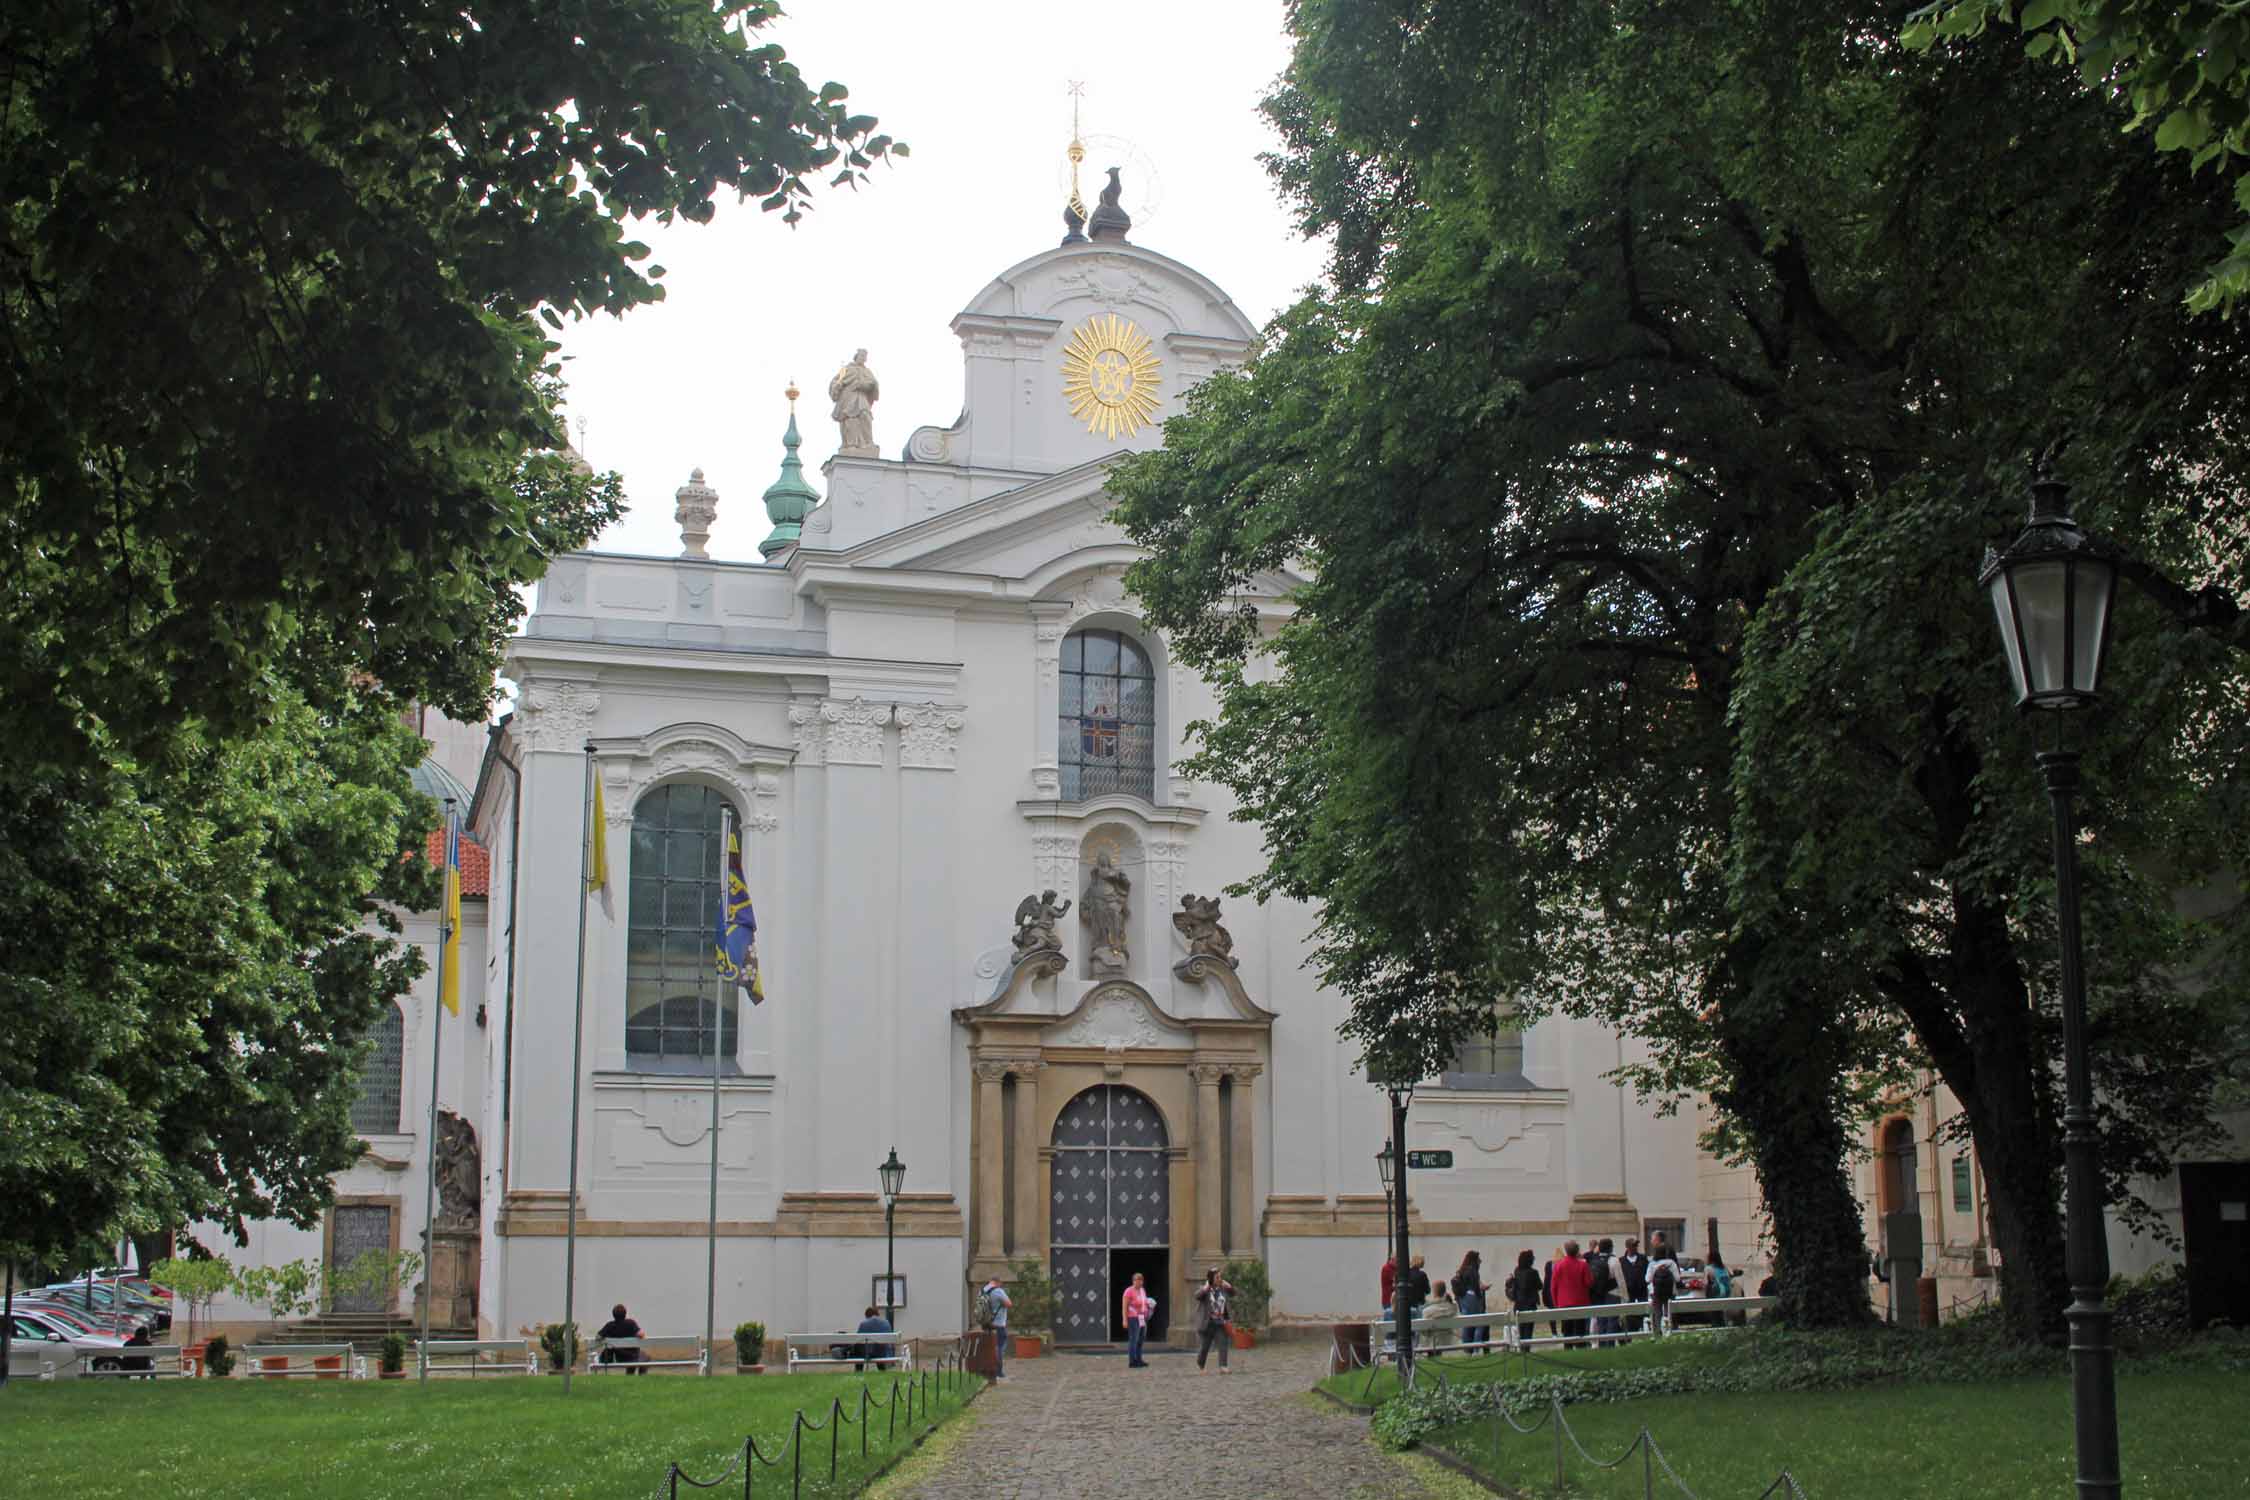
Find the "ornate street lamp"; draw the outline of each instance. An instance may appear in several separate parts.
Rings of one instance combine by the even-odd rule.
[[[1389,1309],[1401,1384],[1411,1386],[1414,1372],[1410,1298],[1406,1293],[1410,1261],[1410,1240],[1407,1214],[1406,1123],[1414,1082],[1374,1079],[1388,1094],[1391,1112],[1390,1140],[1376,1159],[1386,1190],[1389,1219],[1387,1231],[1393,1242],[1394,1272],[1392,1305]]]
[[[893,1146],[889,1151],[886,1161],[879,1165],[878,1173],[886,1213],[886,1249],[885,1316],[895,1335],[897,1328],[895,1313],[895,1211],[897,1198],[902,1190],[905,1168]],[[895,1344],[892,1352],[897,1352]]]
[[[2087,1047],[2074,802],[2079,783],[2079,753],[2058,743],[2058,748],[2038,753],[2052,805],[2065,1054],[2066,1268],[2074,1299],[2067,1310],[2073,1373],[2073,1404],[2079,1500],[2108,1500],[2121,1494],[2111,1321],[2104,1299],[2109,1272]],[[2030,523],[2005,553],[1988,552],[1978,582],[1988,590],[1999,624],[2019,708],[2075,713],[2095,706],[2117,571],[2063,510],[2067,487],[2043,469],[2033,479]]]

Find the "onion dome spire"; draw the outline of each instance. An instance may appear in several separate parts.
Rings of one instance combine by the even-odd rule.
[[[786,392],[790,405],[789,420],[783,439],[785,453],[777,480],[763,493],[764,505],[774,529],[759,545],[760,554],[770,561],[777,555],[798,544],[804,519],[822,498],[805,479],[798,453],[801,440],[795,417],[794,404],[800,393],[793,381]]]

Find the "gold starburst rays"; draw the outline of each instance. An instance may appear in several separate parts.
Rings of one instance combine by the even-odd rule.
[[[1086,422],[1089,432],[1108,440],[1133,435],[1150,423],[1157,406],[1161,364],[1151,351],[1151,341],[1131,321],[1105,312],[1074,329],[1063,356],[1063,392],[1074,416]]]

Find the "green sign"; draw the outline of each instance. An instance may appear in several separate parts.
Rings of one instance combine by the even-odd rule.
[[[1407,1165],[1413,1169],[1450,1169],[1453,1165],[1453,1152],[1449,1150],[1412,1150],[1407,1153]]]

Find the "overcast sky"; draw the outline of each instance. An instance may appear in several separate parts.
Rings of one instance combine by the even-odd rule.
[[[877,169],[860,189],[821,189],[814,209],[794,230],[751,204],[723,199],[711,225],[631,228],[666,269],[666,302],[571,325],[563,336],[570,415],[594,467],[623,473],[632,511],[594,544],[602,550],[671,555],[680,551],[672,495],[697,466],[721,496],[711,555],[751,561],[769,528],[759,498],[778,473],[789,380],[797,379],[807,476],[825,493],[818,466],[837,446],[824,387],[837,367],[862,345],[881,384],[874,434],[885,458],[895,458],[914,426],[952,423],[962,406],[962,354],[948,323],[996,273],[1061,239],[1059,168],[1071,132],[1069,81],[1084,81],[1083,132],[1127,141],[1155,167],[1162,200],[1148,213],[1147,186],[1128,169],[1124,205],[1137,218],[1131,239],[1209,274],[1261,326],[1319,274],[1321,249],[1296,237],[1256,158],[1275,141],[1255,107],[1288,60],[1279,0],[1147,0],[1127,5],[1075,6],[1048,0],[802,0],[763,35],[781,44],[813,84],[833,78],[851,87],[851,105],[913,148],[910,159]],[[1096,144],[1086,166],[1086,199],[1093,200],[1116,153]]]

